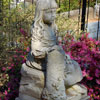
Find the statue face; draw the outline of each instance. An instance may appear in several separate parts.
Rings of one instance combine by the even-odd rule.
[[[52,9],[50,9],[44,10],[43,16],[43,20],[45,24],[53,24],[51,23],[55,20],[56,16],[56,8]]]

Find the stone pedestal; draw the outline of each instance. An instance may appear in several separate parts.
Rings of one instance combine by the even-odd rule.
[[[45,72],[37,70],[38,69],[29,68],[31,67],[26,66],[25,62],[22,66],[21,73],[22,76],[21,79],[19,93],[19,97],[14,100],[41,100],[41,96],[44,86],[44,82],[45,78],[44,75],[45,77]],[[87,89],[82,85],[77,84],[75,85],[74,85],[66,89],[67,99],[65,100],[89,100],[89,97],[87,95]],[[80,94],[80,92],[82,93],[83,91],[83,95]]]

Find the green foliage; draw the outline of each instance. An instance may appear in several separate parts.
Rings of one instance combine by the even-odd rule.
[[[80,36],[81,31],[80,30],[80,26],[77,24],[79,24],[77,19],[75,20],[71,18],[68,18],[68,16],[62,14],[58,14],[56,19],[56,23],[58,27],[58,35],[61,37],[65,36],[66,33],[69,32],[73,35],[73,33],[76,39]]]
[[[58,1],[58,5],[60,5],[60,7],[59,11],[62,12],[69,11],[70,10],[77,9],[79,4],[80,3],[76,0],[70,0],[70,9],[69,6],[69,0],[60,0],[60,2],[59,4],[59,0],[56,1]]]
[[[60,0],[60,7],[59,11],[62,12],[68,11],[71,10],[69,11],[73,10],[78,9],[80,5],[79,2],[81,0],[70,0],[70,9],[69,6],[69,0]],[[95,3],[96,5],[96,0],[90,0],[89,6],[92,7],[94,7]],[[82,7],[82,0],[81,1],[81,9]],[[58,4],[59,6],[59,0],[57,0]],[[87,7],[88,5],[88,0],[87,1]],[[100,1],[98,0],[98,3],[100,3]]]
[[[5,54],[6,49],[7,39],[3,36],[0,35],[0,60],[4,58],[5,58],[6,55]]]
[[[9,6],[9,3],[5,3],[4,1],[2,13],[2,18],[3,18],[1,22],[2,24],[0,28],[2,34],[4,31],[7,36],[8,34],[9,39],[8,37],[9,41],[11,41],[16,40],[17,42],[17,37],[21,36],[20,29],[21,28],[25,29],[25,30],[28,34],[30,31],[30,26],[32,23],[32,22],[34,15],[34,5],[26,3],[28,4],[25,6],[24,5],[23,3],[22,3],[18,5],[16,6],[18,7],[13,8],[9,8],[10,4]]]
[[[95,3],[96,5],[96,0],[90,0],[90,6],[94,7]],[[100,3],[100,0],[97,0],[97,3]]]

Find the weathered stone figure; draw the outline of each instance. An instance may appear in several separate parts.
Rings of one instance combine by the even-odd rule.
[[[87,89],[83,86],[76,83],[79,82],[82,80],[82,73],[80,68],[77,62],[70,59],[71,58],[67,55],[65,53],[61,47],[57,44],[56,33],[57,35],[57,27],[55,23],[55,21],[57,5],[55,1],[56,0],[37,0],[36,5],[36,10],[35,15],[34,24],[32,28],[31,35],[32,33],[31,44],[31,51],[29,55],[28,56],[26,63],[22,65],[21,73],[22,75],[21,81],[20,83],[19,98],[16,98],[16,100],[87,100],[88,98],[87,93]]]

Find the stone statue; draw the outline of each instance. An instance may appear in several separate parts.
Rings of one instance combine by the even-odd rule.
[[[89,97],[87,95],[87,89],[82,85],[77,82],[80,82],[81,81],[83,77],[82,74],[79,64],[75,61],[70,59],[70,57],[69,56],[65,54],[64,50],[58,45],[57,40],[57,36],[56,38],[57,32],[57,27],[55,23],[56,13],[57,5],[55,1],[56,0],[37,0],[36,5],[35,16],[34,21],[34,25],[32,26],[31,35],[32,33],[31,44],[31,51],[28,56],[27,59],[26,64],[25,62],[22,66],[21,73],[22,77],[21,78],[19,93],[19,97],[15,99],[18,100],[88,100]]]

